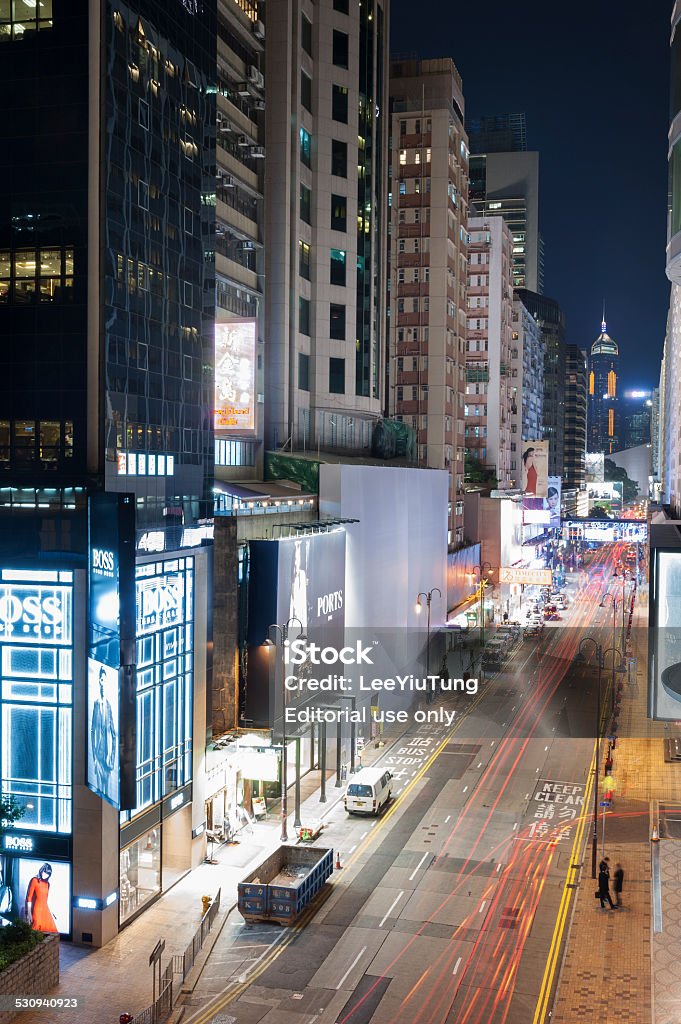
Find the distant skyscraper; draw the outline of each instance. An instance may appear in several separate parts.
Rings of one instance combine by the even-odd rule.
[[[607,324],[604,317],[601,327],[601,332],[591,346],[588,364],[589,373],[588,380],[587,447],[589,452],[601,452],[608,454],[618,450],[622,447],[621,442],[618,401],[619,379],[619,352],[617,343],[607,334]]]
[[[463,123],[464,102],[460,76],[451,58],[393,62],[391,69],[391,158],[390,233],[389,411],[418,431],[418,464],[450,471],[450,539],[454,544],[463,541],[463,500],[464,446],[463,425],[467,256],[466,241],[468,214],[468,148]]]
[[[539,294],[543,292],[544,265],[542,240],[539,230],[539,154],[535,152],[515,151],[503,152],[493,151],[470,156],[470,206],[472,216],[502,216],[512,232],[512,259],[514,288],[526,288]]]
[[[619,401],[621,436],[620,450],[632,448],[642,444],[651,444],[651,429],[653,402],[653,392],[649,390],[633,390],[624,392]]]
[[[470,149],[472,154],[481,154],[499,152],[519,152],[527,150],[526,131],[526,116],[524,112],[520,113],[474,117],[467,121],[466,126],[469,138]]]
[[[533,315],[540,325],[544,348],[543,438],[549,440],[549,474],[563,477],[563,459],[566,357],[565,330],[565,316],[558,303],[553,299],[537,294],[525,289],[519,289],[516,294],[528,311]]]
[[[373,424],[383,413],[384,349],[387,243],[388,4],[375,0],[359,5],[343,0],[323,0],[311,5],[300,0],[267,0],[267,153],[265,177],[266,272],[265,435],[269,447],[369,449]]]
[[[565,489],[580,489],[585,482],[586,429],[587,425],[587,359],[585,351],[574,345],[568,345],[566,351],[566,373],[564,417],[564,453],[563,476]]]

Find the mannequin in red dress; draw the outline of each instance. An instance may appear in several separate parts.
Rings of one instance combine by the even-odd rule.
[[[36,875],[30,881],[26,896],[26,918],[33,930],[44,932],[57,933],[58,929],[48,905],[48,899],[52,869],[51,864],[45,863],[41,867]]]

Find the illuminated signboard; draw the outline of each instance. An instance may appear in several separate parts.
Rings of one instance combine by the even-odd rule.
[[[72,587],[37,583],[5,583],[10,572],[5,571],[0,586],[0,641],[25,644],[46,643],[70,645],[72,641]],[[15,573],[16,577],[27,576],[57,578],[56,573]]]
[[[215,430],[230,432],[253,431],[255,427],[255,371],[256,349],[256,324],[253,320],[240,322],[220,323],[215,325]]]
[[[185,596],[185,574],[179,571],[155,575],[147,579],[137,579],[137,636],[139,637],[162,628],[184,622],[185,616],[184,604]]]
[[[568,529],[570,539],[582,539],[588,541],[610,542],[621,541],[628,543],[646,543],[648,538],[648,528],[647,523],[638,521],[616,520],[584,520],[567,520],[562,525]]]
[[[513,583],[522,584],[546,586],[550,586],[552,582],[552,569],[537,569],[506,567],[501,567],[499,571],[499,582],[509,584]]]
[[[546,498],[548,490],[548,470],[549,442],[544,440],[522,442],[522,479],[521,488],[523,495],[530,497]]]

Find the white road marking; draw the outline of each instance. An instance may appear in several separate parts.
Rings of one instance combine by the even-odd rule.
[[[352,854],[356,848],[357,844],[356,844],[352,846],[349,851],[349,854]]]
[[[448,815],[445,819],[444,823],[448,823],[451,818],[451,815]]]
[[[480,768],[482,766],[482,762],[479,762],[477,766],[477,768]]]
[[[457,960],[453,970],[453,975],[456,975],[461,962],[461,958],[460,956]]]
[[[463,793],[466,793],[468,789],[468,785],[466,785],[463,790]]]
[[[409,877],[409,881],[413,880],[419,869],[420,869],[428,854],[427,850],[423,855],[417,866]]]
[[[513,830],[516,830],[518,827],[518,822],[515,822],[513,826]]]
[[[502,866],[501,862],[499,862],[496,869],[496,872],[499,872]]]
[[[479,909],[479,913],[482,913],[486,905],[486,902],[488,901],[483,901]]]
[[[366,831],[360,836],[360,840],[362,840],[368,835],[368,831]]]
[[[404,891],[400,891],[400,892],[393,902],[381,921],[378,927],[382,927],[385,922],[390,915],[397,904],[404,894]]]
[[[352,963],[339,982],[336,987],[337,990],[341,989],[342,985],[346,980],[365,952],[366,952],[367,946],[363,946]]]

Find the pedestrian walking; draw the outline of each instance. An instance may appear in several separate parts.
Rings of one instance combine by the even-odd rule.
[[[615,872],[614,873],[614,889],[616,900],[616,907],[621,908],[622,906],[622,901],[621,897],[623,886],[624,872],[620,863],[617,863]]]
[[[606,900],[609,904],[611,909],[615,908],[609,890],[609,875],[605,861],[602,861],[598,877],[598,891],[597,895],[600,900],[601,909],[605,909]]]

